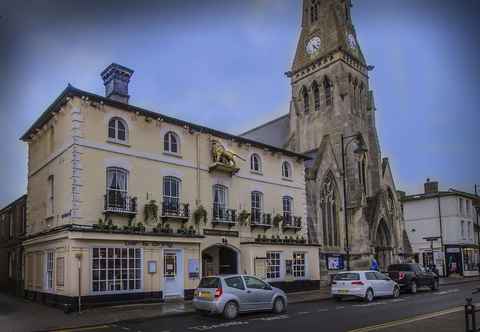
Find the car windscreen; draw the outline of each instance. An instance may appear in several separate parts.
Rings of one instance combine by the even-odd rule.
[[[335,280],[344,281],[354,280],[358,280],[360,279],[360,275],[357,273],[341,273],[336,275]]]
[[[407,264],[396,264],[394,265],[390,265],[388,268],[388,270],[389,272],[394,271],[406,272],[411,271],[413,270],[411,266]]]
[[[206,278],[202,278],[198,287],[199,288],[219,288],[220,286],[220,279],[215,277],[204,277]]]

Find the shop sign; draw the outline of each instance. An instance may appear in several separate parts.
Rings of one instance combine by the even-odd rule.
[[[452,248],[446,248],[446,252],[449,253],[460,253],[460,248],[456,248],[454,247]]]
[[[212,229],[204,229],[203,231],[204,235],[216,236],[235,237],[239,237],[239,232],[237,231],[220,230]]]
[[[155,274],[157,271],[157,262],[155,261],[148,261],[148,273],[153,274]]]

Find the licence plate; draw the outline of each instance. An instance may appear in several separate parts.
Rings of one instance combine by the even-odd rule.
[[[211,293],[209,292],[199,292],[199,298],[206,299],[206,300],[210,300],[212,297],[211,298]]]
[[[347,294],[350,292],[347,290],[338,290],[339,293],[343,294]]]

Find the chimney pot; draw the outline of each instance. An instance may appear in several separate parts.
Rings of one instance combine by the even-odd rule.
[[[439,183],[436,181],[430,181],[430,179],[427,179],[426,183],[424,184],[424,188],[425,194],[438,193],[438,191]]]

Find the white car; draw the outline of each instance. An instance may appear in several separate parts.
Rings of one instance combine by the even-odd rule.
[[[396,298],[400,296],[400,288],[398,284],[382,273],[375,271],[346,271],[337,274],[332,282],[331,291],[332,296],[336,299],[340,299],[343,297],[354,297],[361,298],[370,303],[376,297],[388,296]]]

